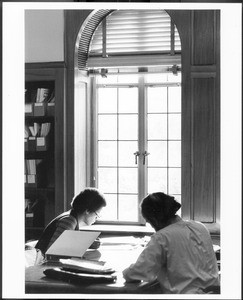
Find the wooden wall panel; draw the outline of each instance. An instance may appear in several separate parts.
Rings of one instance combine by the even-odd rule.
[[[214,172],[215,152],[214,148],[215,142],[215,128],[214,124],[215,104],[215,82],[214,78],[194,78],[192,81],[192,94],[193,120],[192,122],[193,126],[192,131],[193,137],[192,162],[193,174],[192,178],[193,182],[193,214],[195,219],[205,222],[214,222],[214,203],[215,199],[214,194]]]
[[[186,10],[182,11],[170,10],[168,12],[176,25],[180,36],[182,48],[182,216],[186,219],[192,219],[207,223],[211,232],[219,233],[220,211],[220,12],[216,10]]]
[[[75,193],[74,189],[75,177],[74,154],[75,150],[74,137],[74,130],[75,126],[74,121],[74,101],[75,71],[75,62],[75,50],[76,40],[81,27],[83,23],[88,16],[92,11],[90,10],[80,10],[65,10],[65,52],[64,54],[67,65],[67,88],[66,92],[67,104],[66,112],[67,128],[66,149],[67,147],[67,159],[66,163],[67,167],[66,171],[67,181],[67,200],[66,207],[70,209],[70,202],[73,197]]]
[[[215,11],[211,10],[201,10],[199,11],[194,11],[192,14],[192,65],[210,65],[215,64],[215,27],[216,29],[215,22]]]

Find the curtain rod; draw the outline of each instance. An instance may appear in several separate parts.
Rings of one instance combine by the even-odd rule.
[[[122,72],[111,70],[111,71],[106,68],[96,69],[92,69],[88,71],[89,75],[95,75],[93,76],[100,75],[103,77],[105,77],[108,75],[130,75],[135,74],[133,75],[144,74],[151,74],[168,73],[170,72],[176,75],[180,72],[181,72],[181,67],[178,66],[178,65],[174,65],[171,67],[166,67],[159,70],[149,70],[149,69],[144,67],[136,69],[138,70],[136,71],[126,71]]]

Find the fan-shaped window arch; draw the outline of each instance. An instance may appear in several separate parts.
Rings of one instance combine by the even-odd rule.
[[[95,31],[91,42],[89,55],[93,56],[125,54],[132,54],[147,53],[151,54],[156,53],[164,53],[173,55],[175,51],[180,52],[181,49],[180,44],[180,40],[178,32],[169,15],[165,10],[118,10],[113,12],[102,21]]]
[[[109,10],[97,10],[99,11],[95,11],[88,17],[86,21],[81,28],[77,39],[78,47],[76,50],[77,52],[77,65],[79,70],[86,70],[86,65],[90,43],[93,34],[96,28],[102,20],[104,18],[110,13],[113,11]]]
[[[171,65],[171,62],[178,65],[180,64],[181,45],[179,35],[176,27],[169,15],[165,10],[99,10],[93,12],[87,19],[81,28],[77,40],[76,56],[77,60],[76,64],[79,70],[85,70],[98,64],[96,58],[103,57],[105,65],[117,65],[117,59],[114,64],[109,58],[116,56],[123,56],[122,65],[132,65],[124,60],[124,56],[133,56],[137,59],[132,63],[142,65],[141,61],[145,64],[156,65],[163,64],[167,64]],[[150,55],[150,62],[144,62],[144,55]]]

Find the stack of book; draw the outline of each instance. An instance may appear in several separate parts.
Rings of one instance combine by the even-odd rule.
[[[48,141],[47,137],[49,132],[50,132],[51,127],[51,123],[48,123],[50,122],[40,124],[35,122],[33,125],[29,126],[25,125],[25,150],[28,151],[46,151],[48,148]]]

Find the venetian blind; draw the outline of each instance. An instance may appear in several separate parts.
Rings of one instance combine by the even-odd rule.
[[[147,53],[151,54],[156,53],[168,53],[172,54],[180,52],[181,48],[179,35],[177,30],[166,11],[162,10],[116,10],[102,21],[94,32],[90,46],[89,56],[113,55],[122,53],[129,54],[143,54]]]

